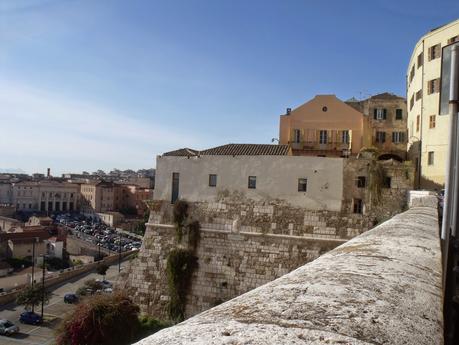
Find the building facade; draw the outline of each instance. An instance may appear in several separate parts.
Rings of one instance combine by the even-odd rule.
[[[116,197],[118,192],[118,187],[115,183],[111,182],[99,181],[92,181],[87,183],[82,183],[80,187],[81,199],[81,208],[82,212],[90,214],[110,211],[114,211],[116,209],[117,205]]]
[[[362,147],[363,143],[364,120],[361,112],[348,105],[340,100],[334,95],[317,95],[311,100],[297,108],[292,110],[288,108],[286,114],[280,116],[279,143],[285,145],[291,145],[294,155],[344,156],[357,155]]]
[[[459,41],[459,19],[448,24],[432,30],[423,36],[415,45],[408,65],[406,78],[408,109],[409,154],[411,158],[419,168],[418,175],[418,180],[421,188],[437,189],[442,187],[445,182],[445,177],[449,127],[449,115],[439,115],[439,101],[442,48],[449,44]]]
[[[271,199],[281,200],[294,206],[301,207],[312,210],[326,210],[341,211],[343,195],[343,160],[338,158],[326,157],[291,156],[288,145],[266,145],[230,144],[199,152],[191,156],[186,156],[172,152],[157,157],[156,180],[154,200],[167,200],[174,202],[178,199],[185,199],[190,202],[201,201],[208,202],[216,200],[221,195],[232,193],[240,193],[253,200],[260,201]]]
[[[360,101],[354,100],[345,102],[362,113],[364,117],[363,145],[366,147],[373,147],[378,149],[378,156],[382,158],[393,158],[401,161],[406,159],[408,137],[407,128],[407,112],[406,99],[402,97],[389,93],[381,93]]]
[[[63,212],[70,212],[77,211],[79,207],[79,185],[65,182],[61,182],[53,180],[42,180],[40,181],[24,181],[13,184],[13,203],[16,207],[16,211],[29,212],[40,212],[44,213]]]
[[[8,182],[4,182],[0,181],[0,205],[8,205],[12,203],[12,184]]]

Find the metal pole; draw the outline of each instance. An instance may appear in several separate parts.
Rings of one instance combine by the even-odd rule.
[[[42,296],[41,311],[41,315],[43,321],[44,308],[45,290],[45,271],[46,259],[46,255],[43,255],[43,268],[42,289]]]
[[[119,254],[118,259],[119,273],[121,270],[121,254],[122,250],[121,243],[121,233],[119,236],[119,246],[118,250]]]
[[[35,246],[36,238],[33,242],[32,255],[33,259],[32,257],[32,273],[31,271],[32,277],[32,282],[31,284],[33,288],[34,284],[34,274],[35,258]],[[32,308],[33,310],[33,307]]]

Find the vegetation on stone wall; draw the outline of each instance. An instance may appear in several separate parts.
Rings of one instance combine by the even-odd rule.
[[[195,251],[199,243],[200,237],[200,225],[199,221],[195,220],[187,225],[188,241],[188,246],[194,251]]]
[[[167,260],[167,274],[169,294],[170,298],[168,308],[168,313],[171,320],[174,321],[179,322],[183,320],[185,316],[185,311],[187,295],[190,288],[192,275],[197,266],[197,259],[192,250],[180,248],[176,248],[169,253]]]
[[[188,216],[188,210],[189,206],[187,202],[183,200],[179,200],[174,204],[173,213],[173,217],[174,223],[176,227],[176,232],[177,242],[180,244],[183,236],[183,230],[186,220]]]
[[[373,206],[378,205],[381,199],[382,191],[384,184],[385,177],[386,177],[384,169],[380,163],[376,159],[372,159],[369,164],[368,168],[368,172],[369,180],[368,189],[370,193],[371,202]]]
[[[183,200],[178,200],[175,204],[173,210],[173,217],[176,229],[176,239],[178,246],[169,253],[167,260],[167,267],[166,267],[170,300],[169,299],[168,311],[169,317],[172,321],[177,322],[182,321],[185,316],[186,300],[191,284],[192,275],[197,266],[198,259],[195,255],[200,238],[200,223],[196,220],[188,222],[189,210],[189,206],[187,202]],[[182,244],[182,240],[185,235],[187,240],[185,245]]]

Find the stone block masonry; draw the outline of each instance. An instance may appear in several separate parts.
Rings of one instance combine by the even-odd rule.
[[[188,296],[186,313],[187,317],[191,316],[208,309],[275,279],[308,262],[313,260],[344,242],[339,239],[318,239],[313,237],[243,232],[238,233],[219,230],[201,229],[201,238],[197,251],[199,267],[193,277],[191,287]],[[167,317],[166,311],[169,298],[168,294],[166,270],[167,256],[176,245],[174,226],[149,224],[138,258],[124,271],[119,283],[140,306],[142,312],[162,318]]]
[[[280,278],[187,320],[175,326],[161,331],[137,343],[141,345],[195,345],[246,344],[257,345],[280,344],[345,344],[368,345],[372,344],[443,345],[443,337],[441,255],[438,226],[437,201],[434,196],[415,200],[411,209],[398,215],[309,263]]]

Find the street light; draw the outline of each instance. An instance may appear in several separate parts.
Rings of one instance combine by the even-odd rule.
[[[42,280],[42,295],[41,312],[41,317],[43,321],[44,308],[45,290],[45,273],[46,259],[46,255],[43,255],[43,264],[42,275],[43,273]]]
[[[121,270],[121,234],[119,234],[119,253],[118,262],[119,274]]]
[[[32,284],[31,282],[32,288],[34,285],[34,276],[35,258],[35,242],[36,244],[39,240],[39,238],[37,236],[34,241],[32,243],[33,248],[32,249],[32,278]]]

